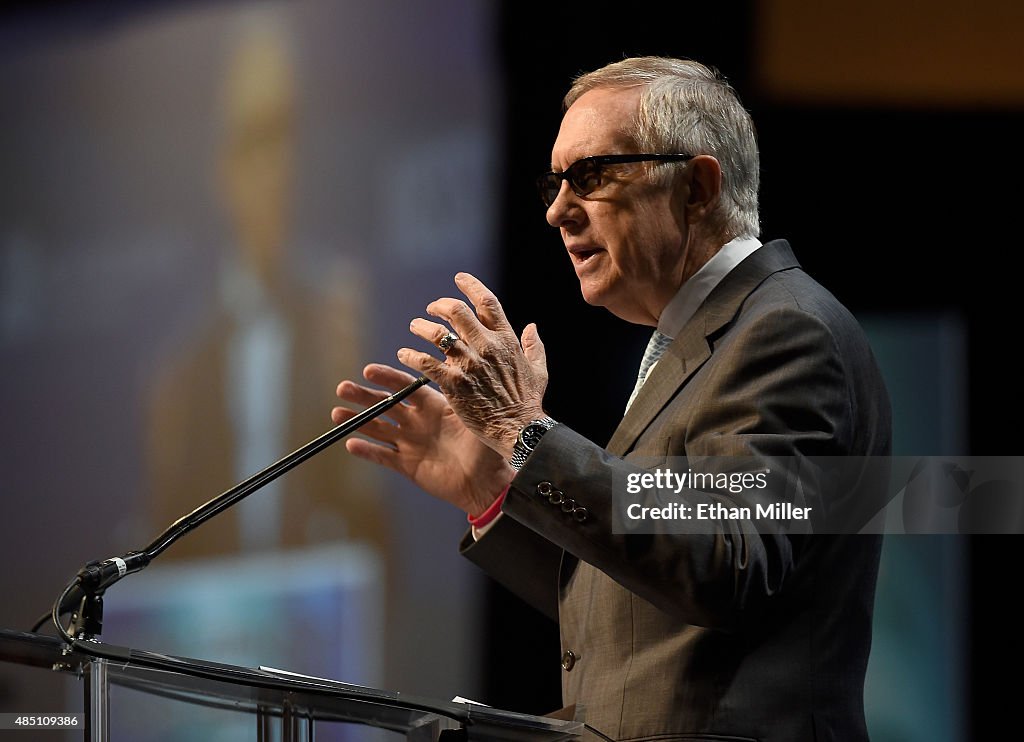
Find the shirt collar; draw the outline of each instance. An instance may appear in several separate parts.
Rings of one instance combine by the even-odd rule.
[[[728,273],[763,244],[756,238],[746,237],[734,239],[727,243],[690,278],[684,282],[677,293],[664,308],[659,319],[657,327],[658,331],[672,338],[676,338],[706,298]]]

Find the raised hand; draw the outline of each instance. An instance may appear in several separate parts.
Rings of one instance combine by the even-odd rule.
[[[455,278],[456,285],[473,304],[473,309],[459,299],[441,298],[428,305],[427,313],[448,323],[460,339],[446,351],[446,359],[442,361],[429,354],[405,348],[398,351],[398,358],[404,364],[421,372],[437,384],[463,423],[485,443],[505,459],[510,459],[519,430],[532,420],[543,417],[542,402],[548,379],[544,348],[534,323],[526,326],[521,339],[516,336],[494,294],[479,280],[467,273],[458,273]],[[449,331],[449,326],[417,317],[409,327],[414,334],[437,345]]]
[[[350,437],[345,444],[348,451],[354,455],[397,471],[434,496],[452,504],[471,515],[478,515],[489,507],[515,474],[505,458],[487,446],[465,426],[440,393],[429,387],[423,387],[380,417],[364,425],[359,432],[374,440]],[[346,380],[338,384],[337,395],[344,401],[366,408],[414,381],[414,376],[386,365],[371,364],[364,369],[364,376],[370,383],[384,388],[378,389]],[[353,417],[358,412],[345,406],[332,409],[332,419],[337,425]]]

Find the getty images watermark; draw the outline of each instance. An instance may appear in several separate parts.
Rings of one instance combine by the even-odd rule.
[[[613,478],[613,532],[618,533],[668,533],[687,534],[745,530],[797,533],[920,533],[925,534],[1024,533],[1024,457],[707,457],[662,459],[656,462],[629,460],[630,468],[617,469]]]

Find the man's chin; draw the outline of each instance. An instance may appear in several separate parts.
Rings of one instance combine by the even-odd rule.
[[[656,320],[652,322],[644,308],[635,302],[627,301],[616,301],[614,295],[607,291],[589,291],[581,283],[581,293],[584,300],[588,305],[603,308],[613,315],[622,320],[633,324],[648,325],[652,326],[656,325]]]
[[[581,281],[580,287],[582,297],[587,304],[597,307],[605,307],[607,299],[607,292],[592,287],[588,287],[586,282]]]

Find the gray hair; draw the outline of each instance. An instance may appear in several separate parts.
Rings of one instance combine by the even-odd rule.
[[[722,191],[718,213],[713,217],[726,237],[757,236],[760,232],[758,211],[759,157],[754,126],[749,114],[742,106],[735,91],[724,78],[715,71],[695,61],[660,57],[638,57],[625,59],[577,77],[563,100],[563,110],[567,110],[583,94],[593,89],[643,87],[637,117],[631,133],[641,151],[651,152],[705,154],[713,156],[720,162],[722,170]],[[657,165],[665,170],[665,182],[672,177],[674,165]]]

